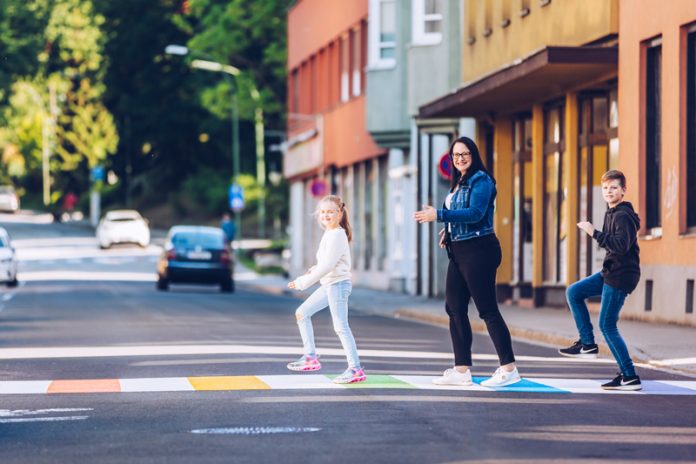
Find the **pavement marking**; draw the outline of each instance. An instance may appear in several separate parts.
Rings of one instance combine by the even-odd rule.
[[[40,422],[52,422],[65,421],[84,420],[90,417],[88,416],[61,416],[59,417],[30,418],[18,418],[4,419],[0,419],[0,424],[15,423]]]
[[[104,393],[196,391],[288,390],[297,389],[313,390],[332,389],[401,389],[499,393],[602,394],[654,395],[696,396],[696,382],[688,381],[668,381],[644,380],[642,391],[603,391],[600,386],[603,381],[590,379],[524,378],[520,382],[506,387],[498,388],[483,387],[479,384],[487,377],[474,377],[474,385],[468,387],[460,386],[443,386],[431,384],[437,376],[391,375],[372,375],[368,374],[367,381],[355,384],[334,384],[331,380],[335,375],[308,374],[286,375],[174,377],[166,378],[61,380],[47,381],[0,381],[0,395],[19,394]]]
[[[311,427],[233,427],[231,428],[220,428],[198,429],[191,430],[191,433],[196,434],[223,434],[246,435],[275,434],[280,433],[299,433],[316,432],[321,430],[321,428]]]
[[[239,354],[248,354],[299,355],[303,354],[302,348],[294,346],[232,345],[233,344],[215,345],[158,345],[126,346],[35,347],[11,348],[0,349],[0,360],[74,358],[117,357],[198,355]],[[358,351],[361,357],[421,359],[437,359],[452,360],[452,353],[446,352],[369,349],[363,349]],[[518,361],[550,362],[564,364],[615,364],[615,361],[607,359],[580,359],[563,357],[517,356]],[[327,348],[318,350],[320,356],[345,356],[345,352],[339,348]],[[499,361],[497,355],[491,354],[473,354],[473,360]]]
[[[53,380],[46,391],[50,394],[63,393],[116,393],[121,392],[121,387],[118,379],[88,379],[86,380]]]
[[[54,409],[22,410],[0,410],[0,424],[36,422],[49,422],[64,421],[83,420],[88,418],[90,416],[60,416],[38,417],[23,417],[26,416],[36,416],[59,413],[93,411],[93,408],[52,408]]]
[[[123,281],[154,282],[157,280],[157,274],[153,272],[113,272],[91,271],[72,271],[62,270],[60,271],[20,271],[17,278],[23,281],[82,281],[100,282],[107,281]]]

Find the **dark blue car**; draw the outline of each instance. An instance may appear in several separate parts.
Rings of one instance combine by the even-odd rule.
[[[233,272],[234,263],[231,249],[223,231],[219,228],[199,226],[175,226],[170,229],[167,236],[163,252],[158,263],[158,273],[157,290],[168,290],[170,283],[194,283],[219,285],[222,292],[233,292],[235,287]]]

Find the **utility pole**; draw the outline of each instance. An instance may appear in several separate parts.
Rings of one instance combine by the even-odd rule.
[[[266,212],[265,204],[266,186],[265,152],[264,135],[264,130],[263,111],[258,90],[254,87],[251,92],[252,99],[256,102],[255,115],[255,134],[256,156],[257,184],[258,182],[261,192],[258,210],[258,232],[259,238],[264,238],[266,234],[265,232]]]

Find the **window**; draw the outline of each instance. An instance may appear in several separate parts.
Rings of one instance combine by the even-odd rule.
[[[358,28],[352,31],[351,35],[352,43],[352,95],[356,97],[361,95],[362,86],[361,79],[362,48],[361,39],[361,29]]]
[[[661,171],[661,64],[662,58],[661,39],[657,39],[648,43],[645,52],[646,80],[644,88],[645,94],[645,165],[646,227],[651,231],[651,235],[659,235],[661,226],[660,209],[661,197],[660,193],[661,189],[660,175]]]
[[[696,232],[696,26],[692,26],[690,32],[687,37],[687,78],[686,82],[687,106],[686,132],[687,136],[686,171],[686,207],[687,213],[686,224],[689,232]]]
[[[544,200],[543,246],[544,250],[543,275],[544,282],[552,284],[565,282],[565,252],[566,248],[565,243],[567,236],[565,215],[566,211],[565,201],[566,170],[563,169],[562,156],[563,150],[563,106],[555,106],[545,110],[544,121],[544,181]]]
[[[369,7],[369,16],[371,19],[369,28],[370,67],[375,68],[387,68],[395,66],[396,62],[396,4],[395,0],[370,0]]]
[[[513,189],[514,206],[513,215],[513,276],[518,285],[527,282],[531,282],[532,276],[532,206],[533,194],[532,171],[532,118],[526,114],[518,117],[514,122],[513,147],[513,155],[514,161],[513,170],[514,174]]]
[[[412,5],[413,11],[412,17],[413,19],[413,37],[412,41],[414,45],[432,45],[440,43],[442,39],[444,0],[414,0]]]
[[[299,113],[299,73],[298,69],[294,69],[291,74],[290,85],[290,113]]]
[[[350,92],[349,88],[350,84],[350,34],[346,34],[340,41],[340,98],[341,102],[347,102],[350,97]]]

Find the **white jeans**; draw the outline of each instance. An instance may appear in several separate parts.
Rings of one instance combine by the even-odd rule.
[[[345,280],[326,286],[321,286],[304,301],[296,311],[297,322],[303,343],[304,353],[308,355],[316,355],[316,350],[311,317],[318,312],[328,306],[332,317],[334,330],[339,337],[347,358],[349,367],[355,368],[360,367],[360,363],[354,338],[348,323],[348,298],[352,291],[352,284],[350,280]]]

